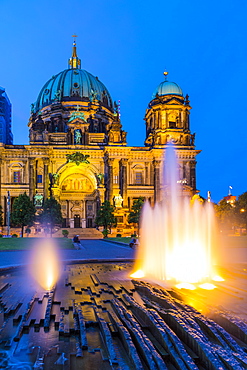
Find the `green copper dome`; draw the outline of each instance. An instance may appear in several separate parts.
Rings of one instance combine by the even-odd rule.
[[[168,72],[164,72],[165,77],[165,81],[161,82],[155,90],[153,94],[153,98],[155,98],[156,95],[162,96],[167,95],[176,95],[183,96],[183,94],[182,90],[179,86],[179,85],[174,82],[167,81],[166,77],[168,74]]]
[[[113,105],[111,97],[106,87],[99,79],[88,72],[86,70],[80,69],[81,62],[76,53],[76,46],[74,41],[73,48],[73,54],[69,61],[69,68],[59,73],[46,82],[39,94],[36,102],[33,107],[33,112],[37,112],[44,107],[49,105],[54,102],[71,101],[81,101],[83,100],[98,101],[112,110]]]

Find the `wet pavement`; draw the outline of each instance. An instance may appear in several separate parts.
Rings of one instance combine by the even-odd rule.
[[[132,270],[135,251],[127,246],[101,240],[82,240],[79,250],[61,250],[61,259],[65,262],[62,274],[56,285],[51,291],[47,291],[36,285],[24,267],[7,271],[0,276],[0,368],[12,369],[65,370],[109,370],[113,369],[126,370],[241,370],[247,368],[247,318],[246,314],[247,298],[246,282],[247,278],[247,265],[242,263],[235,264],[230,270],[221,268],[226,281],[217,283],[217,289],[209,292],[199,288],[195,291],[179,290],[175,288],[166,289],[154,283],[143,281],[131,280],[129,276]],[[0,252],[0,267],[27,265],[30,251],[16,251],[14,252]],[[112,260],[116,262],[104,262]]]
[[[192,295],[184,290],[168,289],[142,281],[135,281],[128,279],[133,265],[128,262],[116,263],[83,263],[64,266],[62,275],[54,289],[47,291],[37,287],[24,269],[14,271],[0,277],[0,368],[12,369],[67,370],[117,370],[224,370],[241,370],[247,367],[246,353],[247,349],[247,323],[239,318],[236,312],[220,307],[206,307],[211,311],[206,314],[194,308],[195,304],[202,301],[206,302],[211,293],[201,290]],[[240,300],[246,306],[246,291],[244,287],[246,272],[236,270],[236,276],[232,284],[241,277],[243,290],[235,293],[234,301]],[[218,295],[231,297],[234,291],[219,285],[219,291],[214,293],[215,298]]]

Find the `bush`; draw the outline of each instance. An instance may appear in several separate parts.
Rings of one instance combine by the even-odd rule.
[[[122,237],[122,234],[118,233],[117,235],[116,233],[116,237],[120,237],[118,238]]]
[[[32,233],[31,232],[31,228],[26,228],[25,232],[28,234]]]
[[[67,238],[69,233],[68,230],[62,230],[62,235],[66,238]]]
[[[105,228],[102,232],[103,236],[105,237],[103,238],[107,238],[107,237],[109,233],[110,232],[106,229]]]
[[[12,238],[17,238],[19,236],[16,234],[12,234]]]
[[[136,233],[132,234],[131,235],[132,238],[136,238],[137,237]]]
[[[3,236],[3,234],[0,234],[0,238],[4,237]]]

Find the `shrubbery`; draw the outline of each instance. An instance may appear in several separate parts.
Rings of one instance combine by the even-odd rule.
[[[102,233],[105,239],[106,237],[107,239],[108,233],[109,235],[109,230],[108,229],[104,229],[102,232]]]
[[[62,230],[62,235],[66,238],[67,238],[69,233],[68,230]]]

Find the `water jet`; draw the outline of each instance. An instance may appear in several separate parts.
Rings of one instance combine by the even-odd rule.
[[[146,278],[165,283],[169,285],[184,285],[209,283],[216,274],[214,267],[216,255],[216,227],[213,207],[212,203],[206,201],[203,205],[198,199],[192,200],[183,194],[183,183],[180,179],[178,173],[178,164],[176,158],[176,151],[170,144],[165,151],[163,193],[163,200],[152,207],[147,200],[144,204],[141,217],[140,238],[140,244],[137,254],[137,261],[135,267],[135,271],[143,271],[139,275]],[[134,277],[137,275],[130,275]]]

